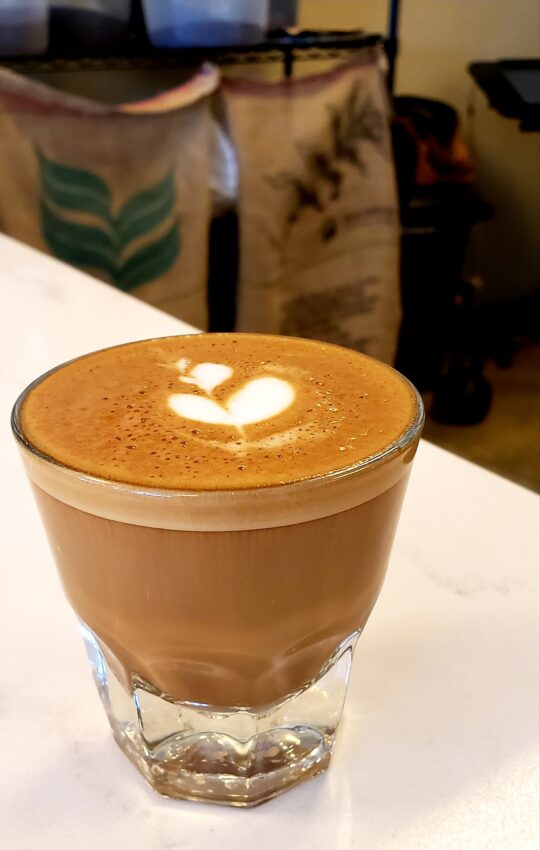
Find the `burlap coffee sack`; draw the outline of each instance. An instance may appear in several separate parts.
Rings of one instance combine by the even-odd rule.
[[[218,72],[206,66],[187,84],[148,101],[115,107],[66,94],[4,70],[0,71],[0,229],[11,236],[77,266],[203,329],[207,323],[206,292],[207,252],[210,205],[209,172],[210,128],[209,95],[218,85]]]
[[[323,74],[274,84],[232,79],[224,80],[227,115],[239,165],[239,206],[241,241],[241,259],[238,330],[274,332],[320,339],[355,348],[389,362],[394,358],[400,314],[398,278],[399,244],[399,217],[389,130],[389,113],[380,51],[371,48],[360,52],[354,60]]]

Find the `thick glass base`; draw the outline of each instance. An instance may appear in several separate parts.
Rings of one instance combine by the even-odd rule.
[[[268,706],[260,708],[219,708],[199,703],[174,701],[155,691],[150,684],[134,676],[130,694],[120,682],[108,663],[100,641],[85,624],[80,623],[97,686],[117,743],[156,791],[170,797],[241,806],[256,805],[319,773],[327,768],[344,702],[354,649],[359,633],[355,633],[342,642],[318,676],[303,688]]]

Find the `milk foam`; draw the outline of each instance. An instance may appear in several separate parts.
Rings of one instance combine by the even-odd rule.
[[[111,520],[134,525],[172,530],[215,532],[240,531],[278,527],[308,522],[345,511],[370,501],[397,484],[409,473],[417,447],[423,419],[419,419],[418,424],[404,445],[388,451],[386,455],[371,462],[367,461],[342,472],[289,484],[251,490],[183,492],[179,491],[145,489],[99,480],[67,468],[54,465],[22,447],[22,454],[27,473],[34,484],[54,498],[80,510]]]
[[[255,378],[249,381],[221,402],[212,397],[213,390],[234,375],[234,369],[227,365],[212,363],[197,363],[187,374],[183,374],[189,366],[189,360],[182,358],[176,363],[182,374],[179,381],[198,387],[206,393],[206,397],[187,394],[171,394],[168,399],[168,405],[178,415],[188,419],[210,424],[219,424],[234,427],[243,435],[245,426],[262,422],[277,416],[284,411],[293,403],[296,394],[294,389],[288,381],[272,376]]]

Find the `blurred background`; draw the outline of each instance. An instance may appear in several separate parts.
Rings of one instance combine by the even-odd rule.
[[[538,318],[540,274],[540,5],[529,0],[400,0],[319,0],[235,1],[130,0],[0,0],[0,230],[210,330],[262,330],[315,337],[359,348],[396,364],[423,392],[428,412],[427,439],[535,490],[540,490],[540,349]]]

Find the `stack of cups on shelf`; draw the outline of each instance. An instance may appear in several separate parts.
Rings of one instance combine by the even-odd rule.
[[[263,38],[268,26],[268,0],[142,0],[149,38],[155,46],[168,48],[179,47],[220,46],[250,44],[260,42]]]
[[[0,0],[0,55],[41,54],[50,47],[53,53],[66,44],[75,49],[108,50],[121,43],[127,34],[132,8],[132,0]],[[153,45],[161,48],[226,46],[258,43],[263,40],[269,25],[269,0],[141,0],[149,38]]]
[[[66,44],[78,49],[107,49],[120,42],[126,33],[131,13],[131,0],[0,0],[0,55],[27,55],[44,53],[50,46],[53,51]]]
[[[48,0],[0,0],[0,55],[23,54],[38,54],[43,52],[47,49],[48,39]]]

